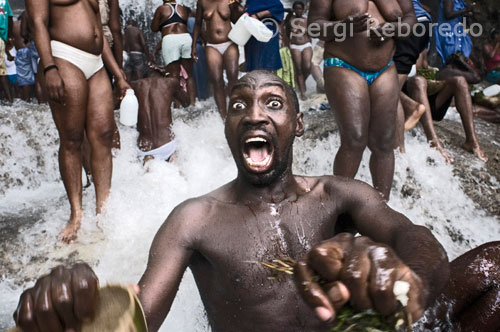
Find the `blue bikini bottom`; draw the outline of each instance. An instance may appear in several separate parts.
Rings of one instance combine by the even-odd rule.
[[[351,70],[357,73],[366,80],[367,84],[370,85],[386,70],[389,68],[393,61],[392,58],[389,62],[385,67],[380,70],[376,72],[368,72],[362,71],[353,66],[341,59],[334,57],[324,59],[324,67],[335,67],[346,68]]]

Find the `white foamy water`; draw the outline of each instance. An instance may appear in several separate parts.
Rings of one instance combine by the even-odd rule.
[[[6,242],[0,244],[1,273],[0,288],[0,330],[12,326],[12,314],[22,289],[31,285],[34,278],[46,272],[61,262],[86,261],[94,268],[103,283],[107,281],[129,283],[137,282],[145,268],[149,247],[155,233],[172,209],[187,198],[204,194],[236,177],[236,170],[223,133],[223,124],[217,112],[210,110],[211,104],[199,104],[197,110],[178,110],[174,112],[175,124],[173,130],[179,142],[178,159],[175,163],[152,161],[145,168],[136,156],[136,129],[121,127],[122,150],[115,152],[112,193],[105,214],[96,219],[93,187],[84,192],[85,215],[78,241],[71,245],[60,245],[55,239],[69,214],[69,207],[59,175],[57,163],[57,134],[48,108],[18,102],[13,107],[0,107],[0,232]],[[428,148],[423,135],[407,135],[406,154],[397,156],[395,178],[390,205],[407,216],[416,223],[432,227],[434,234],[445,246],[451,258],[479,244],[500,238],[500,227],[497,218],[487,216],[461,191],[459,180],[453,177],[452,166],[445,164],[438,152]],[[208,331],[201,302],[191,273],[187,271],[170,314],[161,331]],[[295,146],[294,170],[297,174],[318,175],[331,174],[334,155],[339,146],[339,137],[335,132],[322,139],[297,139]],[[371,183],[366,154],[359,175],[360,179]],[[303,230],[297,229],[297,236],[303,239]],[[483,167],[478,161],[477,168]]]

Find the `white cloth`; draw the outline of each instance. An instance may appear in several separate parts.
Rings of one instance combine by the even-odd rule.
[[[186,59],[190,59],[191,57],[192,38],[189,33],[183,33],[179,34],[168,34],[162,38],[162,54],[165,67],[172,62],[178,61],[182,58]]]
[[[138,152],[139,157],[143,158],[147,156],[151,156],[157,159],[168,161],[171,156],[175,153],[177,147],[177,143],[175,139],[171,141],[158,148],[145,152],[144,152],[140,150]]]
[[[10,51],[6,50],[5,55],[5,61],[7,73],[7,75],[13,75],[17,74],[17,68],[16,70],[15,60],[11,61],[9,61],[7,57],[7,53],[10,53],[12,57],[15,57],[17,53],[17,51],[15,47],[13,47]]]
[[[297,50],[301,52],[306,49],[310,47],[311,48],[312,48],[312,44],[309,42],[306,43],[302,45],[292,44],[290,44],[290,49],[293,50]]]
[[[82,71],[85,76],[87,80],[100,70],[104,66],[101,55],[97,55],[86,52],[74,47],[58,41],[52,40],[51,42],[52,56],[63,59],[71,63],[77,67]]]

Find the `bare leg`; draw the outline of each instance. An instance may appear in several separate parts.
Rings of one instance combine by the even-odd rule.
[[[364,151],[368,143],[368,133],[370,113],[370,100],[368,88],[365,80],[358,74],[348,69],[333,67],[327,67],[324,72],[326,86],[329,87],[326,92],[329,103],[333,106],[333,110],[340,130],[341,141],[341,145],[336,155],[334,163],[334,174],[352,178],[356,175]],[[335,88],[342,85],[343,89]]]
[[[399,148],[401,153],[405,153],[405,144],[404,139],[405,125],[404,127],[405,120],[405,116],[403,106],[399,97],[398,101],[396,117],[396,125],[395,144],[395,148]],[[402,74],[398,74],[399,93],[400,92],[407,80],[408,75]]]
[[[88,89],[86,80],[83,74],[78,68],[66,61],[55,57],[55,61],[62,79],[64,81],[66,105],[55,103],[51,101],[49,102],[54,120],[60,136],[59,161],[59,167],[63,182],[70,202],[71,210],[70,218],[66,226],[60,233],[60,239],[67,244],[73,241],[77,238],[77,233],[80,226],[83,214],[82,209],[82,178],[81,174],[82,168],[82,146],[86,116]]]
[[[206,58],[208,66],[208,70],[209,76],[214,87],[214,96],[217,107],[220,114],[223,119],[225,118],[226,114],[226,96],[225,83],[223,77],[223,57],[214,47],[206,46],[205,49]]]
[[[305,80],[303,73],[302,62],[302,56],[301,51],[294,49],[290,49],[295,69],[296,77],[301,99],[304,100],[306,99],[305,95],[306,91]]]
[[[92,181],[91,178],[92,175],[91,170],[91,147],[86,134],[84,134],[84,139],[82,145],[82,162],[83,166],[86,176],[87,182],[84,187],[85,188],[91,187],[90,186]]]
[[[305,49],[301,52],[302,58],[302,71],[304,79],[304,85],[311,72],[312,63],[311,62],[313,53],[312,52],[312,48],[310,47]]]
[[[473,117],[472,99],[471,98],[468,84],[465,78],[460,76],[455,76],[446,79],[447,85],[439,94],[436,100],[436,106],[439,107],[444,103],[451,93],[455,98],[455,102],[457,110],[459,113],[461,118],[465,133],[466,140],[463,146],[464,149],[475,154],[479,158],[485,162],[488,160],[481,148],[475,131]]]
[[[104,67],[87,81],[89,88],[86,129],[91,148],[91,162],[92,172],[96,193],[96,214],[101,213],[104,204],[108,198],[111,185],[112,165],[112,159],[111,150],[114,131],[112,89]]]
[[[187,89],[190,101],[191,106],[195,105],[196,101],[196,88],[194,79],[193,74],[193,67],[192,60],[190,59],[181,59],[181,63],[187,72],[188,76],[187,83]]]
[[[422,104],[415,101],[408,96],[404,92],[400,92],[400,98],[403,108],[405,116],[405,120],[404,127],[405,131],[414,128],[418,123],[420,119],[425,112],[425,106]]]
[[[228,91],[231,91],[233,87],[236,83],[238,79],[239,67],[238,63],[239,57],[239,51],[237,45],[233,44],[233,45],[229,46],[224,55],[224,65],[228,79]]]
[[[12,95],[11,95],[9,86],[8,77],[6,76],[0,76],[0,85],[1,85],[6,97],[10,104],[11,102],[12,104],[13,100]]]
[[[386,200],[389,200],[390,192],[392,184],[394,171],[394,146],[396,130],[396,124],[397,106],[399,98],[399,86],[395,66],[394,64],[380,75],[374,83],[369,87],[371,108],[369,130],[369,137],[368,146],[372,153],[370,159],[370,168],[373,184],[376,189],[381,192]]]
[[[408,79],[408,92],[411,98],[425,106],[425,112],[420,119],[420,123],[421,123],[424,129],[425,135],[431,146],[436,148],[443,156],[446,161],[450,163],[453,162],[453,158],[444,148],[436,133],[436,131],[434,127],[434,123],[432,119],[431,107],[429,103],[429,99],[427,96],[427,81],[421,76],[416,76]]]
[[[317,86],[317,92],[320,93],[324,93],[324,80],[322,71],[320,67],[313,64],[311,68],[311,73],[313,77],[316,82]]]

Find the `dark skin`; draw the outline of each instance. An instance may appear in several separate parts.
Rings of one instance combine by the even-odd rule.
[[[474,2],[468,7],[465,8],[461,10],[455,11],[453,8],[453,0],[443,0],[444,2],[444,10],[445,18],[448,20],[461,16],[471,16],[476,6],[476,3]]]
[[[85,132],[89,140],[92,152],[91,165],[96,194],[96,213],[100,213],[109,195],[111,183],[112,161],[111,151],[114,129],[112,89],[104,67],[87,80],[80,69],[66,60],[52,56],[50,40],[57,40],[92,54],[102,54],[104,64],[117,79],[116,83],[122,94],[130,88],[125,77],[114,59],[110,48],[102,33],[98,3],[93,0],[26,0],[28,13],[33,23],[34,38],[40,57],[40,69],[52,65],[58,66],[49,70],[43,76],[42,85],[45,94],[48,98],[52,113],[60,138],[59,161],[61,174],[71,206],[71,213],[67,226],[60,232],[60,239],[66,243],[75,241],[82,217],[82,183],[81,179],[82,159],[82,144]],[[43,74],[43,69],[38,72]]]
[[[126,26],[124,33],[124,43],[126,52],[132,52],[132,51],[144,53],[148,62],[150,61],[149,51],[145,41],[144,35],[141,29],[140,29],[132,22]],[[126,74],[129,81],[131,81],[143,78],[143,71],[133,71]]]
[[[13,99],[12,96],[10,92],[10,87],[8,79],[6,75],[2,75],[4,76],[0,76],[0,84],[2,88],[9,103],[13,103]],[[7,39],[11,38],[13,37],[12,33],[13,27],[13,21],[12,16],[8,16],[8,34]]]
[[[193,70],[192,59],[186,59],[182,58],[179,60],[171,63],[167,65],[167,71],[174,77],[180,78],[180,65],[182,65],[188,73],[187,88],[190,99],[190,105],[194,105],[196,100],[195,82],[193,76]],[[172,13],[172,7],[165,4],[158,7],[155,12],[151,26],[151,30],[154,32],[160,32],[160,24],[164,21],[169,18]],[[169,34],[175,34],[188,33],[187,26],[181,23],[177,23],[161,29],[162,38]],[[180,13],[181,17],[187,21],[189,15],[189,11],[185,6],[178,5],[177,7]],[[175,1],[166,1],[175,7],[176,5]]]
[[[292,175],[292,145],[295,137],[304,134],[302,114],[297,112],[296,96],[282,80],[268,72],[256,71],[247,75],[236,84],[231,94],[225,133],[238,169],[237,179],[206,195],[186,201],[174,209],[156,235],[151,248],[147,268],[139,283],[140,295],[150,331],[157,331],[169,310],[185,270],[188,266],[194,274],[213,331],[327,331],[335,313],[329,298],[311,281],[311,270],[323,259],[336,262],[331,267],[349,267],[337,277],[328,274],[328,268],[316,270],[325,279],[345,285],[349,293],[342,292],[342,301],[357,299],[356,306],[373,306],[387,312],[395,310],[395,296],[386,292],[397,278],[411,282],[410,311],[415,318],[421,315],[426,305],[438,292],[447,279],[447,259],[444,250],[426,228],[414,225],[405,217],[389,208],[371,187],[361,182],[339,177],[305,177]],[[59,318],[53,304],[65,297],[59,289],[69,282],[51,278],[51,288],[41,283],[23,294],[15,320],[24,327],[33,326],[36,313],[45,304],[50,322],[37,320],[40,332],[46,331],[45,326],[63,326],[74,318]],[[306,301],[296,292],[293,279],[269,280],[270,271],[254,261],[267,261],[280,256],[304,257],[297,267],[297,284]],[[80,284],[83,279],[91,291],[77,298],[86,300],[85,312],[95,311],[95,288],[98,282],[89,267],[85,272],[66,271],[73,276],[70,282]],[[343,213],[351,214],[354,225],[361,233],[372,238],[363,237],[356,239],[345,233],[334,236],[337,217]],[[369,273],[390,275],[375,282],[366,282]],[[328,318],[321,309],[318,317],[308,304],[316,308],[320,305],[326,307]],[[337,261],[339,252],[344,254],[343,266]],[[309,282],[309,292],[299,285]],[[352,278],[359,273],[362,277],[358,283]],[[260,161],[264,155],[267,162]],[[72,296],[71,306],[76,297]]]
[[[13,25],[14,44],[17,50],[24,49],[22,48],[26,48],[30,45],[24,39],[22,36],[21,29],[21,25],[22,25],[21,21],[16,21]],[[34,86],[32,85],[25,85],[19,88],[21,100],[22,99],[26,101],[31,101],[31,99],[33,95],[34,90]]]
[[[491,59],[495,57],[496,55],[500,54],[500,33],[494,33],[491,42],[484,45],[483,49],[483,53],[484,55],[487,59]],[[495,68],[489,69],[492,70],[500,70],[500,66],[498,66]],[[498,81],[497,84],[499,83]]]
[[[139,103],[139,111],[137,128],[139,132],[138,143],[139,148],[143,151],[149,151],[159,147],[171,141],[172,135],[170,128],[172,122],[171,105],[174,99],[180,101],[184,107],[187,107],[189,100],[187,95],[180,87],[178,79],[166,76],[154,70],[148,77],[132,82],[132,86]]]
[[[324,71],[325,82],[326,92],[330,104],[335,106],[334,111],[340,129],[341,145],[334,162],[334,174],[354,178],[360,164],[364,150],[368,147],[371,151],[370,168],[374,187],[388,200],[392,183],[394,170],[394,148],[399,87],[395,66],[391,65],[369,86],[359,74],[347,68],[326,67]],[[311,0],[308,20],[309,28],[319,32],[319,38],[325,41],[325,58],[337,57],[363,71],[376,72],[385,67],[393,57],[395,50],[394,38],[399,38],[395,32],[399,23],[412,27],[416,20],[411,1],[407,0],[375,1],[359,0],[355,1],[339,0]],[[396,22],[401,17],[401,23]]]
[[[203,22],[205,22],[207,29],[205,36],[207,42],[213,44],[219,44],[229,41],[228,35],[231,30],[231,11],[227,0],[219,0],[215,1],[209,0],[199,0],[197,4],[196,21],[193,33],[192,56],[195,62],[197,61],[196,44],[202,29]],[[214,48],[209,46],[205,46],[205,52],[208,65],[208,70],[214,89],[214,95],[217,106],[222,118],[226,118],[226,92],[226,88],[223,76],[224,69],[226,70],[228,81],[228,85],[227,89],[231,91],[238,78],[239,66],[238,68],[239,53],[238,46],[234,43],[228,47],[226,51],[222,54]]]
[[[109,8],[109,20],[108,24],[113,38],[113,45],[112,52],[117,64],[121,69],[123,61],[123,40],[121,30],[120,13],[119,0],[107,0]]]
[[[304,9],[304,5],[300,3],[295,3],[293,9],[293,15],[288,15],[286,23],[285,21],[287,34],[290,39],[290,44],[301,45],[311,42],[311,40],[306,31],[307,27],[307,19],[303,17]],[[296,49],[290,49],[294,65],[297,75],[297,82],[302,100],[306,99],[305,95],[306,91],[306,81],[311,72],[312,46],[301,51]]]

